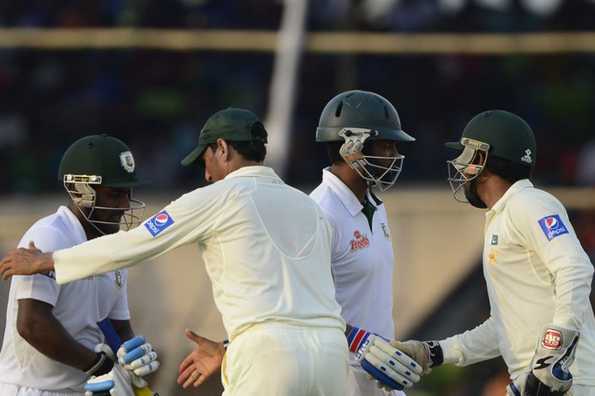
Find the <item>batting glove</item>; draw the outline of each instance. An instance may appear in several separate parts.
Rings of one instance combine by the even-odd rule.
[[[553,325],[548,325],[538,342],[535,353],[530,365],[531,371],[523,375],[507,387],[507,395],[512,396],[561,396],[566,394],[572,386],[573,378],[569,368],[573,363],[580,332]]]
[[[405,342],[395,341],[391,342],[391,345],[405,353],[414,360],[422,367],[423,373],[425,375],[430,373],[432,368],[440,365],[444,362],[443,351],[438,341],[422,341],[410,340]]]
[[[132,375],[132,383],[137,388],[142,388],[148,385],[142,377],[154,372],[160,367],[157,354],[152,348],[151,344],[147,343],[143,336],[137,336],[125,342],[124,342],[117,352],[118,360],[121,366],[128,370]]]
[[[99,376],[90,378],[85,385],[85,396],[134,396],[135,393],[132,387],[131,376],[128,372],[119,365],[115,365],[109,373]]]
[[[358,328],[353,327],[348,336],[348,340],[350,351],[356,353],[356,357],[360,362],[362,367],[377,383],[382,388],[390,390],[402,390],[410,387],[419,382],[422,369],[415,361],[393,346],[387,341],[381,337]]]

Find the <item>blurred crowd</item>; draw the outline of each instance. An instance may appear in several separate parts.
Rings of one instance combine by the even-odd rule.
[[[135,152],[140,172],[151,176],[154,188],[195,186],[198,172],[178,167],[178,160],[193,144],[202,123],[214,111],[231,105],[250,108],[265,118],[274,56],[266,53],[174,52],[139,50],[63,51],[4,49],[0,51],[0,153],[5,163],[0,169],[0,193],[32,192],[56,189],[55,170],[65,147],[79,136],[105,131],[129,142]],[[314,185],[320,177],[320,168],[326,164],[325,150],[312,142],[318,117],[324,104],[339,91],[356,88],[375,91],[389,98],[399,110],[405,129],[419,140],[414,144],[401,147],[407,158],[402,178],[414,184],[443,180],[446,172],[444,161],[448,156],[441,143],[456,137],[473,114],[489,108],[502,108],[516,112],[528,120],[537,133],[539,144],[537,180],[546,184],[595,185],[595,140],[592,128],[595,105],[591,89],[595,84],[595,55],[501,56],[383,56],[323,55],[306,53],[301,63],[289,158],[288,182],[300,185]],[[538,29],[588,29],[595,21],[595,1],[561,1],[550,16],[531,13],[522,1],[452,0],[395,1],[389,0],[319,0],[312,2],[308,23],[310,30],[355,29],[397,31],[424,31],[428,30],[523,31]],[[282,9],[281,1],[259,0],[133,0],[51,1],[26,0],[0,3],[0,25],[46,27],[115,26],[277,29]]]

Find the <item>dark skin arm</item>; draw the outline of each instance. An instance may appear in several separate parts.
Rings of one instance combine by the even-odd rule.
[[[120,337],[123,342],[129,340],[135,336],[133,331],[129,320],[112,320],[111,321],[114,328],[116,332]],[[114,353],[116,352],[118,351],[114,351]]]
[[[37,350],[49,358],[69,366],[74,367],[82,371],[89,369],[97,359],[96,353],[80,344],[66,331],[62,325],[54,316],[52,312],[52,305],[33,299],[23,299],[18,301],[17,331],[25,340]]]

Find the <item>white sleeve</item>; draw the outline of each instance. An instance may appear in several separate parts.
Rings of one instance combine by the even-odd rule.
[[[53,257],[57,283],[62,284],[93,275],[107,272],[126,267],[155,258],[185,244],[207,240],[216,229],[217,222],[222,220],[225,205],[221,199],[234,199],[228,196],[223,197],[213,188],[216,184],[201,188],[183,196],[169,205],[139,226],[129,231],[124,231],[94,239],[71,248],[54,252]]]
[[[515,203],[513,207],[513,221],[521,238],[526,242],[529,249],[534,250],[551,275],[555,290],[554,301],[555,299],[553,324],[574,330],[580,331],[586,311],[590,306],[589,298],[594,269],[590,260],[580,244],[563,205],[555,197],[550,197],[537,201]]]
[[[11,282],[15,292],[16,300],[27,299],[32,299],[44,302],[49,304],[55,307],[60,291],[60,286],[56,283],[54,274],[53,272],[47,275],[39,274],[28,276],[14,276]],[[28,230],[25,234],[17,247],[28,247],[29,242],[33,241],[37,247],[44,252],[53,251],[58,246],[63,246],[61,235],[58,230],[49,227],[35,226]]]
[[[491,317],[480,325],[473,329],[440,341],[444,356],[444,362],[454,364],[458,366],[465,366],[494,358],[500,356],[500,352],[497,344],[498,336],[494,321]]]
[[[113,307],[108,316],[110,319],[119,320],[130,320],[130,313],[128,303],[127,281],[128,279],[128,271],[124,269],[121,272],[122,280],[122,284],[119,297]]]

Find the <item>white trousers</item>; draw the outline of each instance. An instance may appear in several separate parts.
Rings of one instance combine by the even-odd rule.
[[[63,392],[47,391],[33,388],[17,386],[18,385],[0,383],[0,395],[3,396],[84,396],[84,393],[72,392]]]
[[[350,361],[351,368],[348,380],[348,387],[346,396],[406,396],[404,392],[400,391],[396,391],[389,392],[379,388],[373,380],[370,380],[367,374],[360,366],[358,362]]]
[[[223,396],[346,396],[346,383],[349,370],[347,362],[348,349],[345,336],[340,329],[295,326],[274,322],[256,325],[242,333],[231,342],[227,350],[222,368]]]
[[[595,396],[595,386],[573,385],[570,392],[569,391],[568,396]]]

